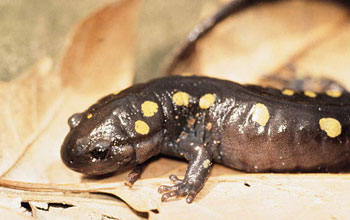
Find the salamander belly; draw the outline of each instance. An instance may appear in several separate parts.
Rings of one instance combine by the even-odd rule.
[[[226,165],[233,168],[249,172],[286,172],[301,171],[305,172],[320,171],[339,171],[350,164],[350,144],[349,142],[350,132],[349,128],[350,122],[349,116],[350,112],[345,110],[341,111],[336,108],[322,108],[314,106],[308,106],[304,108],[300,105],[276,104],[260,102],[252,102],[250,103],[241,104],[239,112],[233,110],[226,122],[222,135],[222,140],[220,148],[221,162]]]

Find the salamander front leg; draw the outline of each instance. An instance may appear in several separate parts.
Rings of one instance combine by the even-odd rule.
[[[192,152],[187,152],[187,155],[192,155],[187,157],[185,152],[185,158],[189,160],[189,163],[184,179],[180,179],[175,175],[170,175],[169,178],[175,184],[172,186],[167,186],[163,185],[159,187],[158,192],[163,194],[161,199],[163,202],[170,198],[175,197],[182,197],[187,196],[186,201],[187,203],[191,203],[194,199],[197,194],[201,189],[206,181],[212,164],[210,155],[204,147],[199,145],[192,148]]]
[[[141,164],[137,166],[128,174],[128,175],[125,179],[125,185],[129,186],[131,188],[136,181],[140,178],[143,171],[145,167],[145,164]]]

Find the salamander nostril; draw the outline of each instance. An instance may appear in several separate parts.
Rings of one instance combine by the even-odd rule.
[[[109,142],[104,140],[100,140],[95,143],[93,148],[90,153],[91,153],[91,156],[96,159],[101,160],[105,159],[109,154]]]

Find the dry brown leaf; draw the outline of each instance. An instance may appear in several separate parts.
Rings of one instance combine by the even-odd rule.
[[[22,199],[18,196],[12,197],[7,195],[3,193],[1,193],[0,198],[0,213],[2,214],[3,212],[2,213],[3,210],[7,212],[8,215],[18,215],[19,220],[20,219],[24,218],[25,219],[29,219],[24,217],[31,216],[31,213],[23,207],[22,206]],[[4,219],[8,219],[3,216],[1,215],[0,216],[5,218],[1,218]]]
[[[50,60],[46,59],[38,64],[33,70],[18,80],[1,85],[1,97],[3,105],[0,111],[3,129],[0,153],[1,158],[0,163],[2,178],[21,181],[47,183],[54,181],[61,182],[80,182],[82,176],[69,170],[61,163],[59,150],[64,137],[68,131],[67,119],[72,113],[83,110],[103,94],[114,92],[129,86],[133,79],[133,50],[135,32],[134,28],[140,1],[136,0],[124,0],[107,5],[83,21],[78,27],[73,35],[72,40],[62,60],[61,73],[50,72]],[[123,206],[122,210],[116,206],[110,206],[104,209],[104,212],[118,212],[117,218],[129,215],[128,219],[135,218],[135,214],[122,202]],[[77,208],[90,209],[86,206],[76,203]],[[32,201],[45,201],[45,194],[38,199]],[[46,202],[61,202],[58,198]],[[21,193],[16,196],[23,199],[25,194]],[[100,208],[89,208],[94,212]],[[0,191],[6,193],[5,188]],[[60,85],[63,80],[63,87]]]
[[[102,214],[96,211],[91,211],[90,209],[78,207],[64,208],[50,207],[47,211],[36,208],[34,208],[34,213],[33,211],[34,215],[32,215],[38,219],[49,220],[53,220],[57,219],[58,220],[62,219],[69,220],[82,219],[91,220],[102,219]]]
[[[23,153],[28,145],[32,143],[39,134],[49,122],[57,110],[57,106],[61,103],[60,95],[56,92],[61,89],[60,79],[57,74],[51,72],[52,61],[48,58],[44,58],[34,68],[25,75],[9,83],[4,83],[0,84],[0,97],[2,105],[0,111],[0,116],[2,120],[1,126],[0,143],[0,175],[3,175],[16,161]]]
[[[349,90],[350,90],[350,47],[350,22],[345,23],[340,30],[335,33],[321,44],[315,46],[312,50],[308,51],[301,57],[295,61],[295,65],[300,77],[303,77],[308,74],[319,77],[326,77],[334,79],[338,82],[342,82],[343,85]]]
[[[48,209],[44,209],[31,204],[31,207],[33,212],[33,216],[39,219],[87,219],[93,219],[91,220],[100,219],[126,219],[135,220],[140,219],[130,208],[120,201],[117,203],[112,204],[112,203],[109,204],[105,202],[101,204],[101,198],[93,200],[94,199],[89,199],[88,201],[78,198],[76,202],[71,205],[73,206],[67,206],[68,203],[64,205],[58,204],[52,205],[48,205]]]
[[[28,148],[25,155],[3,176],[5,178],[25,181],[42,182],[50,182],[51,171],[48,168],[55,168],[56,162],[61,165],[62,172],[56,170],[55,178],[57,173],[70,174],[60,161],[60,157],[59,150],[65,135],[68,132],[67,119],[72,113],[84,110],[88,106],[99,98],[103,94],[110,93],[128,86],[131,84],[133,77],[132,55],[133,49],[132,41],[134,33],[133,27],[136,20],[138,0],[122,1],[108,5],[82,22],[76,30],[71,43],[63,59],[61,71],[62,78],[65,83],[59,94],[64,96],[63,104],[53,119],[37,139]],[[115,22],[103,25],[105,20],[111,20]],[[116,60],[111,61],[112,57],[117,54],[118,63]],[[124,38],[127,38],[130,42],[125,46]],[[124,27],[123,31],[117,31],[119,27]],[[89,88],[85,87],[83,83],[90,84]],[[96,71],[87,71],[87,67]],[[87,54],[80,52],[87,51],[91,52]],[[104,74],[98,78],[96,74]],[[58,88],[54,88],[57,95]],[[55,79],[49,77],[47,78],[54,81]],[[25,114],[21,117],[25,117],[29,114]],[[119,14],[124,18],[120,19]]]
[[[14,210],[8,209],[10,208],[5,208],[0,206],[0,215],[2,219],[11,220],[9,219],[24,220],[34,220],[34,218],[25,215],[17,212]]]
[[[216,164],[208,181],[192,205],[186,204],[184,198],[161,204],[157,188],[163,184],[170,184],[168,178],[169,174],[184,175],[187,166],[187,162],[161,158],[149,164],[140,180],[130,189],[124,185],[125,173],[101,179],[89,178],[69,170],[60,160],[59,152],[61,143],[68,130],[66,120],[72,113],[83,110],[95,101],[98,97],[130,85],[132,80],[133,62],[134,24],[136,19],[139,0],[124,0],[107,6],[87,18],[79,25],[63,58],[60,75],[41,76],[49,82],[41,100],[42,105],[37,105],[25,95],[24,102],[18,109],[27,111],[16,111],[17,123],[11,123],[13,111],[10,107],[0,112],[1,117],[5,123],[2,128],[8,132],[0,136],[9,139],[1,143],[4,147],[0,148],[0,155],[8,161],[0,161],[4,173],[3,178],[20,181],[37,182],[20,190],[0,188],[1,192],[14,199],[29,203],[35,216],[44,219],[54,219],[60,216],[73,219],[86,217],[132,219],[148,217],[152,219],[228,219],[233,217],[237,219],[266,218],[281,219],[345,219],[350,213],[344,204],[349,202],[348,186],[350,181],[349,175],[322,174],[294,175],[283,175],[265,174],[247,175]],[[291,61],[303,73],[319,72],[329,75],[332,71],[342,74],[350,69],[348,44],[350,28],[343,10],[331,4],[312,2],[286,1],[275,5],[265,4],[245,11],[227,20],[199,43],[197,51],[186,66],[186,70],[228,78],[243,82],[253,82],[263,73],[278,71]],[[0,94],[7,106],[11,106],[17,102],[17,91],[11,94],[5,84]],[[50,112],[55,114],[53,119],[39,136],[40,125]],[[29,104],[44,107],[37,116],[27,117],[33,114],[33,108],[24,109]],[[24,85],[15,86],[18,90],[18,94],[30,94]],[[37,183],[81,183],[85,184],[71,185],[41,185]],[[57,111],[54,103],[59,103],[59,96],[63,96],[63,103]],[[74,205],[71,207],[54,207],[52,203]],[[91,194],[86,192],[101,192],[109,195]],[[27,87],[31,88],[32,82],[25,79]],[[64,82],[62,89],[59,83],[61,78]],[[10,151],[5,146],[15,146]],[[0,185],[6,186],[5,182],[0,180]],[[69,189],[77,193],[67,193]],[[18,159],[25,149],[25,154]],[[31,73],[28,78],[34,78]],[[16,132],[20,128],[22,133]]]
[[[141,1],[136,0],[124,0],[108,5],[87,18],[79,25],[65,54],[61,66],[61,72],[63,80],[65,86],[70,86],[82,93],[89,93],[98,97],[119,89],[124,88],[131,84],[133,78],[134,62],[133,58],[135,35],[135,24],[138,10],[136,9]]]
[[[272,73],[287,65],[301,59],[305,53],[313,53],[313,57],[306,61],[314,66],[307,68],[303,66],[302,70],[310,74],[317,72],[327,73],[332,72],[321,66],[327,66],[330,58],[330,67],[337,66],[338,73],[345,73],[350,65],[346,58],[350,56],[349,50],[344,47],[349,39],[348,36],[338,36],[339,34],[343,35],[348,24],[347,10],[329,2],[305,1],[281,1],[273,4],[260,4],[231,17],[220,24],[210,33],[197,44],[196,50],[192,57],[184,62],[179,64],[174,73],[192,72],[210,76],[224,78],[243,83],[255,83],[264,74]],[[314,49],[314,47],[322,47],[323,51]],[[318,65],[321,59],[324,65]],[[325,43],[330,46],[321,46]]]
[[[91,215],[97,214],[101,216],[107,216],[120,219],[138,219],[138,217],[125,203],[118,199],[98,194],[88,194],[87,191],[98,192],[96,185],[87,186],[81,185],[67,185],[61,186],[40,184],[36,183],[28,183],[8,181],[1,180],[1,185],[5,186],[10,184],[20,189],[26,189],[24,190],[15,190],[6,188],[2,188],[1,190],[3,194],[7,195],[6,200],[2,197],[0,201],[13,201],[10,203],[8,202],[8,207],[15,208],[18,210],[22,211],[21,202],[28,202],[32,209],[33,215],[37,217],[36,214],[50,218],[57,218],[59,210],[67,215],[73,210],[69,208],[75,207],[72,212],[75,213],[77,209],[85,210],[84,213]],[[50,212],[51,208],[56,209],[56,212]],[[119,187],[118,183],[113,187]]]
[[[226,219],[235,215],[235,219],[265,219],[269,218],[286,219],[345,219],[350,215],[350,211],[347,207],[348,199],[350,195],[348,188],[350,181],[350,175],[332,174],[240,174],[238,175],[229,175],[213,177],[210,178],[203,189],[198,195],[196,201],[192,204],[188,204],[181,198],[164,203],[160,202],[160,196],[154,188],[168,181],[163,178],[157,178],[142,180],[136,183],[133,189],[129,189],[121,183],[68,185],[54,186],[50,189],[79,191],[102,192],[119,196],[135,210],[149,213],[151,219]],[[34,200],[40,198],[33,195],[40,196],[39,192],[31,193],[25,192],[23,196],[24,200]],[[66,195],[66,202],[71,197],[67,204],[73,204],[79,208],[81,201],[73,199],[72,195]],[[99,200],[90,199],[90,202],[101,203],[109,201],[104,198],[99,198]],[[50,192],[45,195],[40,195],[48,200],[53,198]],[[91,205],[92,211],[96,212],[96,206]],[[16,196],[12,189],[12,194],[8,192],[9,195]],[[83,199],[85,195],[80,195]],[[112,200],[109,202],[116,202]]]
[[[333,175],[274,175],[270,174],[250,175],[241,175],[217,177],[211,178],[199,195],[195,203],[189,205],[183,200],[179,200],[161,204],[159,208],[159,214],[150,213],[151,219],[258,219],[347,219],[350,214],[350,210],[343,206],[348,200],[349,192],[346,187],[349,183],[349,176]]]

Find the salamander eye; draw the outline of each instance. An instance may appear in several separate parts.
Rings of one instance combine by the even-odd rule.
[[[98,140],[94,145],[92,151],[91,149],[90,153],[93,158],[98,160],[102,160],[106,159],[109,154],[110,150],[109,146],[109,142],[104,140]]]
[[[82,114],[80,113],[76,113],[72,115],[68,120],[68,124],[70,127],[72,129],[78,126],[82,118]]]

